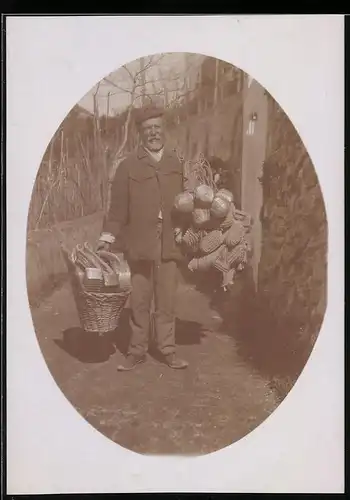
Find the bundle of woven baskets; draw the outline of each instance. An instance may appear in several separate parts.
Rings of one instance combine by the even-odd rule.
[[[250,249],[247,239],[247,235],[250,231],[252,224],[251,217],[246,213],[235,208],[232,192],[226,189],[217,189],[213,180],[209,163],[201,156],[198,161],[185,163],[185,174],[188,182],[185,190],[176,197],[174,206],[176,211],[187,216],[187,224],[183,227],[176,227],[175,232],[175,239],[189,258],[188,268],[192,271],[206,271],[213,268],[222,273],[222,287],[233,283],[237,271],[241,271],[247,262]]]
[[[85,331],[104,333],[116,329],[119,323],[119,318],[131,291],[131,279],[129,266],[123,258],[110,252],[102,251],[95,252],[86,242],[85,244],[76,246],[71,253],[63,246],[61,247],[67,266],[71,280],[75,301],[82,326]]]

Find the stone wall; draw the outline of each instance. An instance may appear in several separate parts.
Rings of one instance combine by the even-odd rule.
[[[67,268],[61,253],[60,246],[60,242],[64,243],[68,250],[72,250],[77,243],[83,244],[87,240],[90,244],[95,245],[101,231],[103,219],[103,212],[98,212],[95,214],[59,224],[49,229],[45,229],[33,231],[28,231],[27,235],[26,258],[26,277],[29,300],[31,306],[35,306],[39,304],[42,299],[50,295],[53,290],[67,278]]]

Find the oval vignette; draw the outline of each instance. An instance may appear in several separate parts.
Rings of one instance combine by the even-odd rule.
[[[204,55],[187,53],[167,53],[148,56],[131,62],[108,75],[72,108],[50,141],[37,174],[28,214],[26,266],[28,295],[37,339],[50,372],[68,400],[87,421],[107,437],[125,448],[144,454],[205,454],[224,448],[242,438],[262,423],[289,393],[304,367],[316,341],[326,309],[327,269],[327,222],[324,203],[316,173],[305,147],[292,123],[270,94],[256,81],[231,64]],[[249,263],[225,293],[211,273],[190,273],[184,264],[180,265],[176,305],[176,342],[178,354],[190,362],[187,370],[172,370],[162,363],[151,344],[146,363],[127,373],[116,372],[130,341],[130,303],[123,309],[118,329],[103,335],[84,332],[80,323],[66,266],[60,250],[60,241],[70,250],[86,241],[95,247],[101,233],[104,214],[110,204],[110,185],[121,160],[140,146],[133,110],[149,102],[165,107],[166,142],[190,161],[202,153],[219,176],[219,182],[233,193],[235,207],[249,213],[253,219],[252,241],[254,250]]]

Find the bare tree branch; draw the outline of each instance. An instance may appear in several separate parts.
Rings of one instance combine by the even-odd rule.
[[[38,230],[42,217],[45,208],[49,200],[51,194],[53,190],[59,183],[61,179],[61,171],[58,171],[57,176],[54,182],[52,183],[47,191],[46,195],[41,207],[39,215],[36,221],[35,228],[33,229]]]
[[[133,74],[132,76],[132,74],[126,65],[123,65],[122,68],[126,71],[133,82],[135,83],[134,80],[135,78]]]
[[[148,62],[144,67],[143,69],[136,72],[135,77],[136,78],[142,73],[147,71],[149,69],[154,66],[157,66],[160,61],[164,58],[164,54],[161,54],[158,58],[157,60],[154,60],[155,55],[151,55]]]
[[[157,56],[153,55],[149,56],[149,60],[142,70],[139,70],[134,73],[129,69],[128,65],[123,65],[122,67],[127,74],[131,81],[131,86],[129,88],[117,82],[113,81],[112,77],[112,73],[101,81],[103,81],[117,89],[122,93],[126,93],[132,95],[137,89],[142,89],[144,85],[146,89],[149,84],[154,89],[155,82],[161,84],[167,84],[167,92],[175,92],[179,86],[177,84],[175,89],[169,88],[170,83],[174,82],[175,84],[185,77],[183,71],[175,72],[170,70],[169,74],[165,75],[159,63],[165,56],[165,54],[161,54]],[[158,66],[160,74],[158,78],[147,80],[144,82],[139,82],[141,73],[146,73],[151,67],[155,67]],[[202,62],[198,63],[197,61],[197,57],[194,57],[194,61],[190,61],[187,65],[185,73],[187,73],[196,69],[200,69]],[[118,93],[110,94],[111,95],[118,95]],[[105,97],[104,95],[99,97]]]
[[[134,91],[131,89],[127,89],[120,86],[116,83],[109,79],[110,78],[105,77],[104,80],[111,85],[116,88],[122,91],[123,92],[132,94],[131,93]]]
[[[120,94],[125,93],[130,95],[132,100],[133,95],[139,90],[151,86],[153,92],[148,92],[147,96],[154,96],[161,95],[161,91],[157,92],[156,90],[157,84],[163,86],[161,87],[167,86],[167,93],[177,92],[179,85],[177,84],[184,76],[183,71],[175,73],[170,71],[170,74],[166,75],[159,64],[166,54],[161,54],[157,56],[153,55],[149,56],[148,61],[141,70],[139,70],[133,73],[127,65],[123,65],[122,67],[127,74],[131,81],[131,85],[128,89],[126,86],[114,81],[111,76],[105,77],[104,81],[108,84],[119,90]],[[145,74],[151,67],[155,67],[159,66],[159,76],[156,78],[149,79],[145,81],[140,81],[141,74]],[[196,68],[200,68],[200,64],[195,61],[186,66],[186,73]],[[187,96],[187,91],[183,93],[183,97]],[[175,88],[169,87],[172,82]],[[109,95],[118,95],[118,92],[117,92]],[[139,95],[143,95],[142,90]]]
[[[127,89],[118,85],[118,84],[114,82],[108,78],[104,78],[105,81],[109,84],[115,88],[116,88],[121,92],[111,93],[110,92],[110,96],[117,95],[121,95],[122,93],[126,93],[131,95],[137,90],[143,87],[143,84],[139,83],[134,85],[131,89]],[[180,79],[176,77],[175,77],[171,79],[165,77],[163,78],[159,78],[145,81],[145,86],[151,86],[154,90],[155,83],[163,84],[161,83],[166,84],[170,82],[176,82]],[[108,96],[98,96],[101,98],[105,98]],[[170,89],[171,92],[177,90],[175,89]]]

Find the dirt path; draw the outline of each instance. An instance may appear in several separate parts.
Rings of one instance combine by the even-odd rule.
[[[141,453],[169,453],[196,454],[212,452],[226,446],[243,437],[263,421],[277,407],[277,400],[265,381],[239,358],[234,340],[220,331],[220,321],[204,296],[189,287],[181,286],[178,299],[177,341],[179,355],[190,361],[190,367],[184,371],[172,371],[150,355],[146,364],[139,366],[134,372],[122,373],[116,372],[116,365],[121,359],[127,343],[126,316],[122,320],[120,330],[105,340],[92,338],[81,331],[69,285],[67,284],[37,309],[33,310],[33,318],[39,342],[50,370],[60,388],[81,415],[106,436],[123,446]]]

